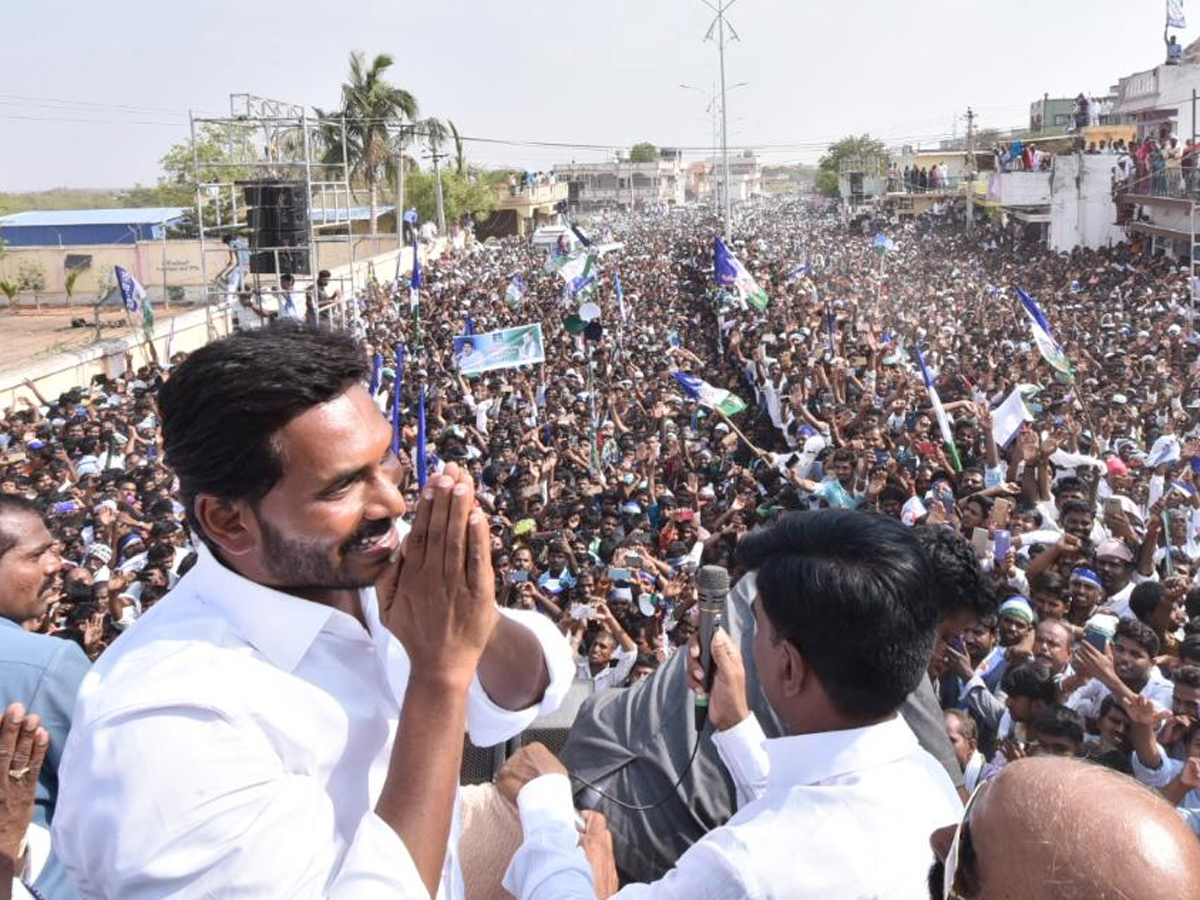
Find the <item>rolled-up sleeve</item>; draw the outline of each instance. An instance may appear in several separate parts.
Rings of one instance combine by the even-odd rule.
[[[509,739],[530,726],[537,717],[555,711],[562,702],[575,676],[574,656],[566,639],[549,619],[537,612],[501,608],[501,614],[530,630],[538,640],[549,676],[549,683],[540,702],[523,710],[506,710],[492,701],[477,676],[472,681],[468,696],[467,727],[472,742],[478,747],[489,747]]]
[[[68,743],[60,803],[53,826],[54,845],[82,898],[119,897],[123,900],[155,900],[162,897],[272,896],[295,898],[429,898],[404,842],[374,812],[364,815],[350,835],[339,830],[334,807],[325,785],[308,775],[289,770],[258,733],[209,708],[180,707],[116,716],[87,726]]]

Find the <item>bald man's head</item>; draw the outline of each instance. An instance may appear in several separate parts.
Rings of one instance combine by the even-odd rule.
[[[959,871],[955,882],[963,899],[1020,898],[1024,900],[1115,900],[1146,897],[1171,897],[1175,900],[1200,900],[1200,842],[1171,806],[1157,794],[1113,770],[1072,759],[1039,756],[1012,763],[982,789],[970,807],[965,841],[960,835]],[[945,857],[954,829],[941,829],[931,839],[940,859]]]

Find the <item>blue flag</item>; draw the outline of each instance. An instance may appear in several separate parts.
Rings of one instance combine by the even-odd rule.
[[[412,275],[410,281],[410,309],[415,315],[419,304],[419,289],[422,284],[419,262],[419,252],[417,239],[414,233],[413,244],[413,262]]]
[[[419,489],[423,489],[426,483],[428,475],[427,468],[426,443],[425,392],[423,384],[419,391],[418,422],[418,428],[416,454],[416,464]]]
[[[627,312],[624,300],[623,288],[619,272],[614,273],[615,288],[617,297],[619,314],[622,321],[626,321],[627,317]]]
[[[380,388],[382,372],[382,355],[378,353],[374,353],[372,360],[372,366],[369,385],[369,392],[373,399],[377,394]]]
[[[826,302],[827,338],[827,359],[833,360],[835,354],[834,338],[835,332],[835,317],[832,305],[827,297]]]
[[[402,373],[404,351],[402,344],[397,346],[396,365],[396,370],[393,388],[392,407],[392,451],[394,456],[399,456],[401,445],[400,411],[401,405]]]
[[[137,313],[141,308],[141,304],[146,296],[145,290],[135,277],[118,264],[115,268],[115,275],[125,308],[129,313]]]

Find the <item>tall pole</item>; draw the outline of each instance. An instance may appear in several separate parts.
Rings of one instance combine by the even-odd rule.
[[[439,161],[442,155],[435,149],[432,154],[436,183],[436,208],[439,230],[439,234],[444,237],[446,233],[444,205],[442,184]]]
[[[727,7],[723,2],[718,11],[718,40],[721,92],[721,133],[724,199],[724,229],[726,245],[731,242],[731,203],[728,146],[726,88],[726,81],[724,55],[725,41],[725,26],[724,11]]]
[[[400,135],[397,139],[396,166],[396,253],[400,253],[404,247],[404,126],[400,125]]]
[[[969,106],[966,114],[967,122],[967,135],[966,139],[967,169],[968,178],[966,204],[966,225],[968,230],[972,229],[974,224],[974,189],[975,167],[974,140],[974,130],[973,125],[974,115],[972,110]]]

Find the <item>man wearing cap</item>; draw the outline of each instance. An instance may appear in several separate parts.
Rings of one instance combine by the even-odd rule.
[[[1105,595],[1103,606],[1119,618],[1131,617],[1129,602],[1133,589],[1134,553],[1125,542],[1117,539],[1111,539],[1103,542],[1097,547],[1094,568],[1100,579]]]
[[[959,704],[970,712],[980,727],[982,745],[991,746],[992,740],[998,733],[1007,708],[1005,695],[1002,686],[1005,673],[1014,665],[1032,656],[1035,638],[1033,609],[1025,597],[1013,596],[1000,605],[998,612],[1000,643],[972,674],[965,671],[962,661],[967,655],[948,652],[949,659],[959,666],[955,673],[966,679],[959,697]]]
[[[1073,626],[1082,627],[1099,606],[1104,598],[1104,590],[1100,576],[1092,569],[1085,567],[1076,567],[1071,573],[1069,585],[1070,606],[1066,619]]]

